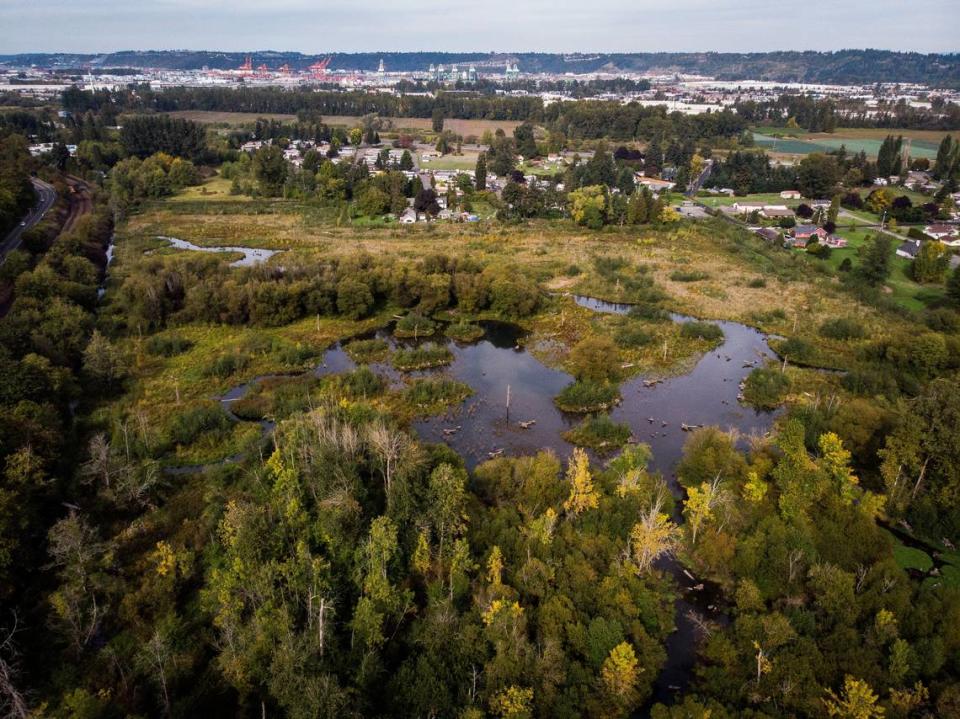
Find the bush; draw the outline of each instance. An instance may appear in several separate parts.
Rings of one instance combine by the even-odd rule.
[[[763,288],[767,286],[766,280],[761,277],[757,277],[759,278],[754,278],[749,281],[747,286],[750,288]]]
[[[765,368],[757,368],[750,373],[745,382],[743,395],[746,402],[757,409],[772,410],[781,404],[784,396],[790,387],[790,380],[785,374],[778,370]]]
[[[214,376],[222,379],[228,377],[245,368],[249,363],[249,358],[247,355],[235,352],[230,352],[219,356],[206,368],[205,373],[208,376]]]
[[[192,348],[194,343],[190,340],[178,334],[169,334],[167,335],[155,335],[149,338],[146,344],[146,349],[149,354],[157,356],[170,357],[181,354]]]
[[[445,335],[450,338],[462,342],[472,342],[478,340],[485,334],[485,330],[481,326],[463,321],[449,324],[445,329]]]
[[[173,414],[167,429],[167,436],[171,444],[178,445],[187,445],[192,443],[204,432],[215,430],[225,430],[231,426],[230,420],[217,403],[208,403]]]
[[[592,336],[582,340],[571,350],[568,360],[568,365],[571,373],[576,379],[597,382],[604,382],[619,379],[619,369],[617,361],[617,348],[613,341],[605,336]]]
[[[693,339],[702,339],[710,341],[715,341],[720,340],[724,337],[722,329],[713,323],[698,321],[685,322],[681,327],[681,336]]]
[[[630,439],[631,431],[628,425],[614,422],[607,414],[590,416],[576,427],[563,433],[563,439],[579,446],[589,447],[600,452],[610,452],[626,444]]]
[[[401,338],[415,338],[428,337],[434,334],[436,330],[436,323],[431,320],[416,313],[409,313],[397,322],[394,332],[395,336]]]
[[[453,355],[447,348],[434,345],[428,343],[416,348],[402,349],[395,352],[392,358],[392,362],[395,368],[401,371],[413,371],[431,368],[449,364],[453,359]]]
[[[804,361],[812,359],[815,354],[815,350],[813,346],[806,341],[799,338],[789,338],[781,343],[778,352],[779,355],[794,360]]]
[[[669,313],[664,309],[652,303],[640,303],[631,307],[628,316],[634,319],[640,319],[655,322],[665,322],[671,319]]]
[[[365,364],[382,361],[386,358],[389,352],[389,345],[385,340],[375,338],[364,340],[356,340],[346,345],[344,349],[350,358],[355,362],[359,364]]]
[[[671,280],[679,282],[692,282],[701,281],[709,278],[709,274],[701,271],[683,270],[676,270],[669,275]]]
[[[352,319],[359,319],[367,315],[373,307],[374,299],[369,288],[365,283],[350,277],[346,277],[337,284],[337,308],[340,313]]]
[[[649,344],[653,338],[651,334],[638,325],[630,324],[619,329],[616,333],[614,339],[615,343],[620,347],[626,349],[638,348]]]
[[[365,398],[377,396],[386,389],[386,381],[367,367],[363,366],[342,375],[338,378],[340,387],[349,395],[356,398]]]
[[[608,409],[616,404],[620,397],[618,387],[611,383],[603,383],[584,381],[576,381],[563,389],[555,399],[555,403],[562,411],[574,413],[589,413]]]
[[[820,335],[827,338],[840,340],[857,339],[865,337],[865,331],[861,323],[854,319],[850,318],[836,318],[825,322],[820,326],[819,331]]]
[[[490,284],[490,293],[491,309],[503,316],[510,318],[517,318],[529,316],[536,310],[539,302],[539,288],[535,282],[520,274],[515,273],[511,275],[502,274],[495,277]]]
[[[420,410],[427,410],[442,405],[446,405],[461,402],[472,394],[471,388],[466,384],[445,378],[422,378],[414,381],[403,393],[404,400],[412,406]]]

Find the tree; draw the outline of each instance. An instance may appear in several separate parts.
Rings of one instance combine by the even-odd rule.
[[[680,529],[662,510],[662,496],[658,496],[654,503],[641,515],[640,520],[630,532],[629,557],[638,574],[644,574],[660,557],[672,555],[680,544]]]
[[[579,447],[574,449],[573,455],[568,465],[567,478],[570,484],[569,495],[563,505],[563,510],[570,515],[577,516],[587,510],[598,507],[598,494],[594,486],[589,466],[589,460],[585,451]]]
[[[856,273],[859,279],[869,286],[876,287],[884,283],[889,276],[892,250],[892,240],[887,234],[877,234],[867,247],[866,251]]]
[[[475,186],[478,191],[484,191],[486,188],[486,152],[481,152],[478,156],[475,171]]]
[[[702,482],[699,487],[689,487],[687,500],[685,503],[683,512],[691,532],[691,543],[696,544],[697,534],[702,526],[713,519],[715,508],[721,503],[723,496],[720,487],[720,476],[719,474],[710,482]]]
[[[119,350],[103,335],[95,329],[83,354],[83,364],[84,372],[95,381],[106,387],[111,387],[121,379],[125,373],[123,358]]]
[[[272,144],[261,147],[254,155],[252,165],[254,176],[258,183],[260,193],[268,197],[275,197],[281,195],[287,174],[287,162],[281,149],[277,146]]]
[[[805,197],[814,198],[821,198],[834,195],[840,176],[840,170],[835,157],[819,153],[813,153],[803,158],[797,168],[797,182],[798,188]]]
[[[402,171],[412,171],[414,167],[412,156],[409,150],[405,149],[402,154],[399,164],[399,169]]]
[[[596,230],[601,229],[607,220],[607,205],[606,186],[594,185],[575,190],[569,194],[571,216],[576,224]]]
[[[881,719],[886,711],[878,704],[879,698],[865,681],[846,675],[840,697],[828,688],[827,696],[823,701],[829,716],[841,719]]]
[[[369,288],[365,283],[352,277],[345,277],[337,284],[337,308],[339,312],[353,319],[363,318],[372,309],[374,300]]]
[[[514,139],[517,151],[526,161],[539,155],[534,135],[534,128],[531,123],[525,122],[518,126],[514,130]]]
[[[955,305],[960,306],[960,265],[953,270],[948,280],[946,290],[947,296]]]
[[[433,109],[432,114],[432,130],[436,133],[442,133],[444,129],[444,110],[438,107]]]
[[[361,215],[372,217],[377,217],[382,215],[389,211],[391,203],[390,197],[386,192],[375,186],[371,186],[364,190],[357,200],[356,206]]]
[[[920,283],[942,283],[947,270],[950,256],[945,246],[937,241],[928,240],[922,242],[916,257],[912,265],[912,273],[915,280]]]
[[[637,688],[640,672],[644,670],[639,665],[635,652],[631,644],[625,641],[613,647],[601,668],[601,682],[605,693],[621,714],[626,714],[635,707],[639,698]]]

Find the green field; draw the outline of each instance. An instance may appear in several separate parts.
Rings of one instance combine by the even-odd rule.
[[[770,127],[758,127],[752,133],[754,141],[758,147],[774,152],[788,154],[810,154],[816,152],[828,152],[845,147],[849,153],[865,152],[869,157],[876,157],[884,137],[888,134],[901,134],[911,142],[910,157],[935,159],[940,138],[945,133],[903,130],[839,129],[833,133],[808,133],[806,130]]]

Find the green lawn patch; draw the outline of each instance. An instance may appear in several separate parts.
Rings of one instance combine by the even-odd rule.
[[[588,447],[602,453],[608,453],[625,445],[630,439],[631,431],[628,425],[615,422],[606,414],[589,416],[573,429],[566,431],[562,435],[565,440],[579,446]]]

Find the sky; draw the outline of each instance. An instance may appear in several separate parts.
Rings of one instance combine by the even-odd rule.
[[[106,52],[119,50],[176,49],[240,51],[272,49],[317,53],[363,51],[592,52],[832,50],[847,48],[870,48],[935,52],[960,51],[960,0],[807,0],[797,3],[776,3],[769,0],[457,0],[143,0],[0,0],[0,54],[31,52]]]

